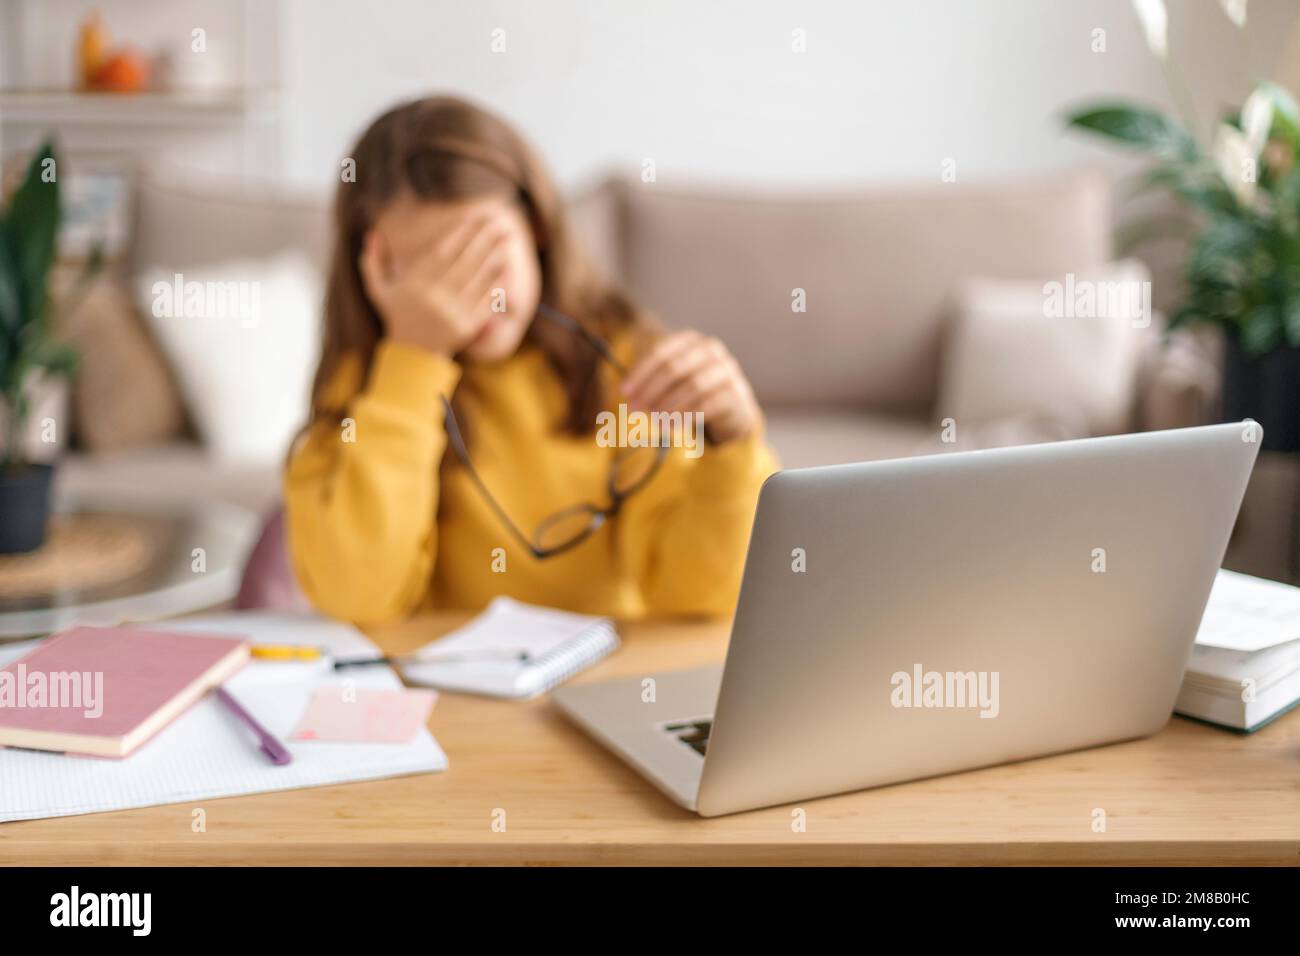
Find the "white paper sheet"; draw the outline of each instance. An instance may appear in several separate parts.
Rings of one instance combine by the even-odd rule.
[[[276,662],[255,660],[225,685],[246,709],[286,744],[295,759],[287,766],[274,766],[262,755],[253,736],[210,694],[123,761],[0,748],[0,822],[88,813],[174,803],[196,803],[222,797],[317,786],[444,770],[448,759],[426,729],[409,745],[288,740],[314,687],[351,681],[358,687],[395,688],[402,686],[393,670],[376,665],[337,674],[327,662]],[[354,628],[308,614],[249,612],[158,623],[159,630],[246,634],[256,642],[321,645],[339,656],[372,656],[378,649]],[[31,644],[0,647],[0,666],[21,656]]]
[[[1241,651],[1254,652],[1300,639],[1300,588],[1226,570],[1219,570],[1196,639],[1196,645]]]

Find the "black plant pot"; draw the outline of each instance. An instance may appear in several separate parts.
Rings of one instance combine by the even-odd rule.
[[[1229,338],[1225,353],[1223,407],[1225,421],[1239,421],[1249,417],[1264,427],[1261,450],[1293,453],[1300,452],[1300,347],[1283,348],[1255,357],[1247,355],[1236,340]]]
[[[8,468],[0,467],[0,555],[33,551],[44,543],[50,506],[53,466],[46,464]]]

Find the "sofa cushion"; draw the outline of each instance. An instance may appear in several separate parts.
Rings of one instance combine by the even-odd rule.
[[[935,414],[960,424],[981,424],[1028,413],[1060,421],[1080,420],[1084,435],[1115,434],[1132,426],[1144,348],[1158,333],[1150,305],[1150,286],[1148,269],[1136,260],[1126,260],[1102,267],[1031,280],[979,279],[962,284],[943,351],[941,386]]]
[[[958,282],[971,276],[1032,277],[1094,267],[1107,261],[1110,247],[1109,194],[1104,178],[1090,173],[1069,173],[1035,181],[969,186],[957,183],[823,195],[740,194],[723,191],[676,192],[657,184],[627,184],[621,236],[623,277],[633,294],[673,327],[694,327],[724,338],[747,371],[761,401],[768,403],[851,405],[918,415],[928,410],[936,395],[941,327],[945,304]],[[794,311],[796,289],[806,295],[806,312]]]
[[[184,425],[184,407],[167,363],[132,304],[130,294],[113,278],[98,278],[71,312],[60,317],[59,332],[79,353],[73,388],[76,433],[79,444],[90,451],[105,452],[163,442],[179,435]]]
[[[171,363],[200,438],[216,458],[280,464],[296,434],[308,418],[312,377],[319,356],[322,295],[317,272],[299,252],[274,256],[182,268],[165,262],[144,269],[137,278],[137,293],[150,328]]]

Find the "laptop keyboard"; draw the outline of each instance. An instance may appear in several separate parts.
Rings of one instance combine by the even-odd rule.
[[[697,720],[682,721],[664,725],[664,731],[675,736],[703,757],[706,752],[712,725],[711,717]]]

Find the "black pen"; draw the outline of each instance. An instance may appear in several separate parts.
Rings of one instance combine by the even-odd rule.
[[[485,650],[476,652],[472,651],[422,657],[418,655],[384,656],[338,660],[334,662],[334,669],[338,670],[352,667],[385,664],[394,665],[424,663],[450,663],[489,660],[526,662],[530,660],[529,652],[520,650],[503,650],[499,651]]]

